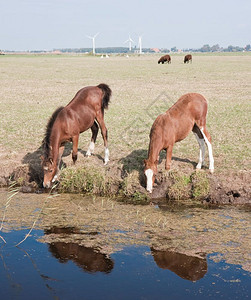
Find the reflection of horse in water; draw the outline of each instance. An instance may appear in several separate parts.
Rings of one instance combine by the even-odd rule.
[[[49,250],[55,258],[57,258],[61,263],[65,263],[71,259],[76,265],[80,267],[85,271],[91,273],[100,272],[109,273],[113,270],[114,264],[113,260],[108,257],[104,254],[98,252],[93,249],[88,247],[82,246],[76,243],[57,242],[49,244]],[[81,234],[81,232],[74,228],[55,228],[57,227],[45,231],[45,234],[61,234],[68,235],[73,233],[77,233]]]
[[[207,272],[207,262],[205,257],[205,259],[197,257],[190,256],[184,255],[186,254],[177,253],[169,251],[159,251],[152,248],[151,247],[151,251],[155,261],[158,266],[163,269],[167,269],[173,272],[182,278],[187,280],[194,281],[201,280]]]

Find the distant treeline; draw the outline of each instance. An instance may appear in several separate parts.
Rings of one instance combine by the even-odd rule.
[[[181,52],[179,51],[186,52],[234,52],[251,51],[251,47],[250,44],[246,45],[245,47],[235,46],[230,45],[226,48],[220,47],[218,44],[211,46],[207,44],[205,45],[204,45],[200,48],[193,48],[179,49],[176,47],[172,47],[171,49],[163,48],[158,49],[154,48],[143,48],[142,51],[148,53],[154,53],[159,50],[159,52],[165,53],[174,52]],[[99,54],[106,53],[137,53],[138,51],[137,47],[131,49],[131,51],[126,47],[105,47],[103,48],[97,48],[95,49],[96,53],[101,53]],[[92,48],[65,48],[61,49],[55,49],[52,51],[59,51],[63,53],[72,53],[70,52],[79,53],[92,53]]]
[[[135,48],[132,49],[132,51],[129,51],[128,47],[106,47],[102,48],[95,48],[95,52],[98,53],[102,54],[103,53],[133,53],[137,52],[137,49]],[[92,53],[92,48],[65,48],[61,49],[55,49],[52,51],[59,51],[63,53],[67,53],[71,52],[78,53]],[[149,48],[145,48],[144,47],[143,52],[150,52],[154,53],[155,51]]]
[[[162,53],[189,52],[236,52],[251,51],[251,47],[250,44],[246,45],[245,47],[235,46],[230,45],[226,48],[220,47],[218,44],[211,46],[207,44],[199,48],[192,48],[178,49],[177,47],[173,47],[169,49],[165,48],[144,48],[141,50],[145,53],[153,53],[160,52]],[[95,50],[96,54],[127,53],[139,53],[139,49],[135,46],[130,52],[128,47],[110,47],[96,48]],[[44,50],[24,51],[30,53],[46,53],[50,52],[71,53],[87,53],[92,54],[92,48],[58,48],[51,51]],[[18,53],[23,51],[12,51],[6,50],[2,52],[0,49],[0,54],[11,52],[15,52]]]
[[[211,46],[207,44],[205,46],[204,44],[201,48],[197,49],[183,49],[184,52],[238,52],[247,51],[251,51],[251,47],[250,44],[249,44],[244,47],[235,46],[229,45],[228,47],[224,48],[219,46],[219,44],[218,44]],[[171,51],[173,49],[172,47]]]

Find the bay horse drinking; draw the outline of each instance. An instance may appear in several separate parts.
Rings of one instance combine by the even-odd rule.
[[[97,86],[93,86],[85,87],[78,91],[75,96],[67,106],[58,108],[52,115],[47,125],[46,132],[43,142],[44,151],[44,155],[42,158],[42,164],[44,176],[43,186],[48,189],[57,178],[57,174],[59,170],[60,161],[64,151],[64,146],[66,142],[73,142],[72,158],[74,163],[76,162],[77,158],[79,134],[91,128],[92,132],[92,138],[88,149],[86,155],[89,156],[94,152],[94,144],[96,140],[99,128],[98,125],[100,126],[105,148],[105,154],[104,163],[107,164],[109,160],[109,154],[107,138],[107,129],[104,122],[104,109],[107,109],[112,92],[108,85],[104,84],[100,84]]]
[[[144,173],[145,173],[147,184],[146,188],[148,192],[152,192],[154,182],[157,171],[157,167],[160,151],[164,149],[166,150],[166,161],[165,166],[166,170],[170,169],[172,153],[173,147],[175,143],[185,139],[190,132],[193,131],[200,147],[199,161],[196,167],[197,169],[201,169],[205,155],[205,142],[208,148],[209,158],[209,169],[212,174],[214,170],[214,161],[212,152],[211,139],[210,135],[206,128],[207,102],[205,98],[201,95],[196,93],[190,93],[184,95],[170,108],[164,113],[158,116],[152,126],[150,134],[150,140],[148,154],[148,158],[144,161],[145,165]]]

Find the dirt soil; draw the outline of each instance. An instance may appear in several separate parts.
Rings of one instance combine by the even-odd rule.
[[[42,180],[43,176],[41,168],[41,158],[42,152],[40,148],[31,153],[18,153],[14,152],[6,154],[0,152],[0,187],[5,187],[9,185],[10,179],[15,180],[20,187],[22,192],[28,193],[39,192],[43,192],[42,185]],[[208,194],[200,200],[206,204],[251,204],[251,172],[247,170],[228,172],[218,171],[216,165],[216,172],[212,175],[207,175],[210,183],[210,190]],[[119,188],[119,183],[127,176],[136,171],[138,175],[138,183],[134,184],[133,189],[145,194],[145,187],[143,171],[143,162],[139,164],[138,159],[140,153],[134,151],[124,159],[116,158],[112,159],[105,168],[108,176],[114,179],[115,185],[113,189],[115,195]],[[149,195],[153,202],[167,197],[166,189],[172,186],[173,182],[166,175],[164,168],[164,159],[162,158],[159,165],[153,194]],[[184,160],[173,157],[171,170],[181,170],[185,174],[191,174],[194,170],[196,163],[188,160]],[[101,155],[93,155],[90,159],[84,156],[85,152],[80,150],[76,168],[86,165],[104,167]],[[64,154],[63,160],[66,166],[72,166],[70,151]],[[207,167],[200,172],[208,172]]]

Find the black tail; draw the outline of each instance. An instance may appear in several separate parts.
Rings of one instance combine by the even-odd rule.
[[[107,109],[109,104],[110,99],[112,92],[108,85],[103,83],[102,83],[97,86],[97,87],[101,89],[103,92],[102,106],[102,110]]]

